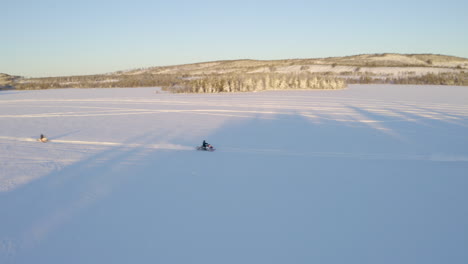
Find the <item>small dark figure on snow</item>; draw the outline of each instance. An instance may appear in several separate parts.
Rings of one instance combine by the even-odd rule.
[[[205,141],[207,140],[203,140],[203,142],[201,146],[197,146],[196,150],[197,149],[198,150],[209,151],[213,151],[215,150],[213,146],[210,144]]]
[[[46,142],[49,140],[42,134],[41,134],[39,139],[38,140],[38,141],[42,142]]]

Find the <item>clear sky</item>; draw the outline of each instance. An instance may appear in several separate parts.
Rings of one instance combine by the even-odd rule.
[[[102,73],[143,67],[181,64],[216,60],[313,58],[387,52],[404,53],[430,53],[468,57],[468,0],[447,0],[443,1],[395,0],[391,1],[369,0],[354,1],[336,0],[316,1],[294,0],[283,1],[245,0],[226,1],[202,0],[193,1],[175,0],[134,0],[130,1],[110,0],[0,0],[0,17],[2,28],[0,36],[0,72],[31,77]]]

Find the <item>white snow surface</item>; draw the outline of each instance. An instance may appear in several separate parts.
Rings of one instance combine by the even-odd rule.
[[[76,89],[0,92],[0,263],[341,263],[468,263],[468,87],[429,86],[353,85],[347,89],[335,91],[279,91],[227,94],[173,94],[155,93],[156,88],[102,89]],[[194,149],[205,139],[218,149],[214,152],[201,152]],[[36,142],[41,132],[52,141],[46,143]]]

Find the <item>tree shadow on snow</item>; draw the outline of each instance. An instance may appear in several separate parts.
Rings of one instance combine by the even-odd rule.
[[[2,230],[1,237],[14,237],[18,251],[31,249],[41,245],[43,241],[52,237],[63,237],[70,234],[62,234],[58,231],[67,223],[73,222],[79,226],[81,220],[92,219],[95,211],[89,210],[97,205],[106,206],[105,201],[115,192],[124,186],[127,181],[131,181],[133,176],[131,167],[138,166],[138,160],[142,157],[147,156],[152,150],[143,147],[132,147],[118,146],[109,148],[88,158],[56,171],[9,192],[0,194],[0,208],[9,214],[2,215],[2,226],[9,226],[8,230]],[[138,140],[145,137],[148,142],[156,141],[152,135],[137,136]],[[54,243],[52,238],[52,248],[46,248],[50,251],[54,247],[60,247],[59,242]],[[24,255],[26,261],[33,259],[31,255]],[[125,143],[131,143],[131,139]]]
[[[231,255],[231,263],[240,263],[247,259],[262,263],[285,263],[294,255],[303,260],[324,260],[338,249],[358,240],[363,249],[375,244],[373,234],[380,232],[388,241],[409,241],[414,244],[415,240],[404,236],[408,233],[427,234],[407,227],[408,217],[418,223],[429,220],[423,214],[417,215],[411,206],[405,206],[423,177],[440,171],[431,166],[419,167],[407,162],[396,166],[385,158],[393,159],[399,155],[421,151],[424,141],[439,136],[437,132],[422,139],[410,135],[405,128],[421,132],[427,128],[419,124],[383,122],[384,126],[403,137],[411,137],[417,144],[411,144],[365,123],[352,123],[323,119],[318,123],[298,113],[265,119],[260,116],[227,123],[203,137],[218,149],[213,153],[193,150],[157,150],[140,147],[110,147],[104,151],[10,192],[1,194],[0,207],[9,214],[2,217],[2,224],[13,227],[5,232],[4,236],[19,238],[24,254],[18,257],[18,263],[37,262],[74,263],[120,263],[156,261],[220,263]],[[353,107],[354,111],[367,119],[388,122],[391,118]],[[425,186],[432,195],[435,188],[441,186],[439,181]],[[313,257],[306,254],[311,247],[322,253]],[[153,143],[157,140],[153,134],[147,134],[144,141]],[[382,153],[391,155],[379,155],[383,161],[365,160]],[[344,258],[337,256],[329,263],[343,263]],[[431,198],[420,190],[420,197]],[[418,202],[417,206],[424,208],[425,202]],[[357,257],[350,250],[346,256]],[[322,241],[326,237],[334,246]],[[407,177],[416,171],[415,178]],[[404,220],[394,216],[405,215]],[[386,234],[384,228],[391,227]]]

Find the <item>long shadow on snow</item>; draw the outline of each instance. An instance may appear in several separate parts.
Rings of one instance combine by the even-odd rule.
[[[130,168],[136,164],[131,158],[137,158],[149,151],[143,147],[128,148],[124,147],[111,147],[104,151],[67,167],[59,171],[55,171],[48,175],[10,192],[0,194],[0,208],[9,213],[2,216],[2,226],[9,226],[8,230],[3,230],[1,237],[14,237],[25,240],[18,243],[26,247],[36,244],[40,244],[48,235],[79,214],[86,210],[95,203],[105,198],[117,189],[121,188],[132,175]],[[150,143],[153,139],[147,135],[147,139]],[[85,213],[83,217],[93,217]]]
[[[388,129],[393,135],[399,139],[391,144],[388,144],[386,148],[381,150],[384,152],[393,151],[405,154],[427,156],[428,159],[432,156],[445,159],[451,159],[452,157],[461,156],[468,157],[466,150],[468,147],[468,143],[465,136],[468,132],[468,128],[462,122],[466,122],[466,118],[458,122],[452,122],[452,120],[436,119],[402,111],[391,110],[403,117],[404,120],[392,121],[392,117],[387,117],[355,107],[348,106],[357,112],[371,119],[375,120],[390,121],[381,123],[382,127]]]
[[[459,210],[467,196],[462,186],[467,183],[464,163],[449,164],[410,160],[396,155],[374,159],[359,154],[387,151],[397,154],[412,150],[407,143],[365,125],[351,125],[341,122],[327,121],[317,124],[299,115],[277,116],[274,120],[256,119],[224,126],[205,138],[219,149],[212,153],[198,151],[149,155],[146,165],[134,172],[141,176],[142,182],[134,182],[124,190],[128,194],[115,197],[114,212],[120,204],[128,210],[115,224],[114,229],[136,219],[142,225],[124,234],[131,241],[138,240],[147,257],[164,262],[240,263],[248,260],[253,263],[286,263],[295,255],[295,263],[325,262],[330,263],[375,263],[386,259],[385,263],[404,262],[410,253],[412,260],[428,262],[454,254],[459,256],[465,254],[462,245],[440,246],[440,234],[448,235],[463,226],[468,214]],[[458,216],[453,226],[444,225],[446,214]],[[361,114],[380,120],[385,118],[362,110]],[[461,232],[451,238],[461,241],[467,233]],[[437,247],[441,250],[428,255],[427,248]],[[450,179],[441,177],[448,171],[453,175]],[[370,251],[375,253],[364,260],[362,256]],[[133,248],[129,250],[134,257],[139,250]],[[143,261],[141,254],[133,260]],[[125,200],[133,194],[132,200]],[[398,126],[392,128],[399,132]]]
[[[460,211],[467,197],[463,187],[467,180],[461,176],[467,167],[428,163],[405,161],[363,159],[359,154],[385,151],[404,152],[409,150],[406,143],[365,125],[354,125],[328,120],[318,124],[299,115],[279,116],[272,120],[257,119],[229,124],[206,136],[206,140],[217,147],[217,151],[212,153],[193,151],[152,151],[144,153],[142,149],[113,148],[47,177],[17,191],[4,195],[0,206],[15,214],[6,217],[6,224],[15,222],[15,226],[31,228],[10,230],[7,235],[31,235],[41,231],[38,246],[21,258],[25,263],[46,261],[60,263],[120,263],[158,261],[162,263],[241,263],[287,263],[294,256],[295,263],[325,262],[330,263],[373,263],[385,260],[389,263],[401,262],[408,257],[407,247],[416,262],[426,262],[446,256],[463,254],[462,246],[440,247],[440,237],[433,230],[460,241],[468,234],[458,228],[468,221],[467,215]],[[121,167],[115,166],[129,160],[129,156],[139,156],[139,164]],[[454,215],[450,226],[440,215]],[[452,179],[439,178],[450,168]],[[375,253],[364,261],[360,256],[369,252]],[[428,249],[438,246],[438,251],[428,255]],[[377,119],[382,117],[361,111],[361,113]],[[108,159],[103,163],[95,163],[96,159]],[[24,206],[22,211],[15,210],[16,206]]]

